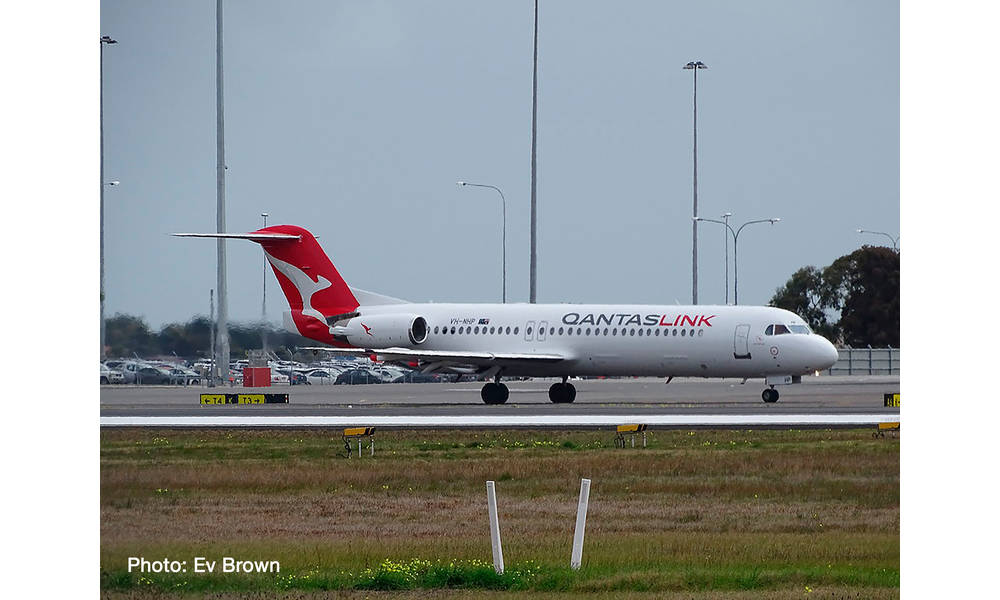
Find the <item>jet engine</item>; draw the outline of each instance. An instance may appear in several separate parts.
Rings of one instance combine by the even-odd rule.
[[[428,331],[427,323],[424,317],[412,314],[379,314],[370,316],[360,315],[331,327],[330,334],[356,347],[373,348],[383,348],[416,345],[423,343],[427,339]]]

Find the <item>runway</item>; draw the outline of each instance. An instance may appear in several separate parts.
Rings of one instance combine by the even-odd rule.
[[[507,404],[486,406],[478,396],[482,383],[400,384],[344,386],[275,386],[268,388],[238,388],[101,386],[101,425],[224,426],[342,426],[367,420],[365,424],[389,426],[599,426],[630,421],[665,427],[716,426],[842,426],[899,420],[899,409],[883,407],[883,394],[899,392],[899,377],[805,377],[802,384],[777,387],[782,397],[774,405],[761,401],[762,381],[678,379],[665,386],[663,379],[573,380],[578,392],[575,403],[555,405],[548,401],[547,391],[553,380],[506,381],[511,393]],[[209,392],[251,393],[251,392],[289,393],[289,404],[200,406],[199,394]]]

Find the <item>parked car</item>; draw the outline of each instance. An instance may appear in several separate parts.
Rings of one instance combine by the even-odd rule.
[[[167,370],[151,366],[146,366],[138,369],[135,375],[137,383],[145,385],[159,385],[172,383],[172,374]]]
[[[287,371],[283,370],[282,373],[286,374],[289,378],[289,385],[309,385],[310,383],[307,377],[304,373],[289,370]]]
[[[170,370],[171,375],[171,379],[170,383],[178,385],[195,385],[200,383],[202,377],[196,372],[189,369],[178,367],[176,367]]]
[[[445,381],[440,374],[434,373],[423,373],[419,371],[409,371],[392,380],[392,383],[433,383]]]
[[[313,369],[305,374],[310,384],[324,385],[329,384],[335,384],[338,374],[331,373],[329,369]]]
[[[114,370],[103,364],[100,364],[100,384],[104,385],[113,384],[120,384],[124,382],[124,377],[121,371]]]
[[[341,373],[336,379],[335,384],[375,384],[382,383],[382,378],[364,369],[357,368],[348,370]]]

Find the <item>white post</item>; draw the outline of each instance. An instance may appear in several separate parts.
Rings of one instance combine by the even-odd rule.
[[[591,480],[582,478],[573,545],[571,560],[571,568],[576,569],[580,568],[582,560],[582,552],[584,539],[587,509],[588,509],[589,495]]]
[[[491,536],[494,568],[498,574],[504,573],[504,567],[496,501],[495,485],[494,481],[486,481],[487,488],[488,506]]]

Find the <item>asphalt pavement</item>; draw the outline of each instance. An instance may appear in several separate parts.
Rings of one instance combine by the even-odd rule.
[[[356,414],[393,416],[560,415],[665,415],[898,414],[900,409],[883,407],[883,393],[899,393],[899,376],[805,376],[801,384],[777,386],[781,398],[774,404],[763,403],[760,393],[765,387],[762,380],[716,379],[676,379],[666,385],[663,379],[644,378],[591,380],[571,380],[578,390],[573,404],[551,404],[546,391],[555,380],[504,381],[510,390],[509,401],[503,405],[485,406],[480,397],[481,382],[361,385],[274,386],[267,388],[176,386],[100,386],[100,417],[272,416],[322,416],[341,417]],[[289,393],[289,404],[249,405],[200,405],[200,393]]]

